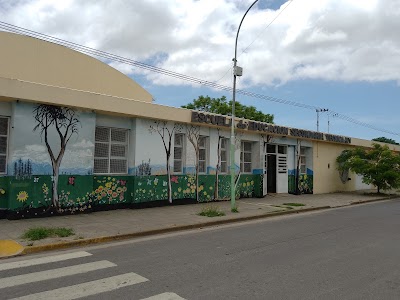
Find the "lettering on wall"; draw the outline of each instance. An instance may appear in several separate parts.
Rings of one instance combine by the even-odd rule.
[[[271,133],[281,135],[297,137],[310,139],[334,142],[338,143],[351,144],[351,138],[332,134],[328,134],[307,130],[274,125],[266,123],[254,121],[247,121],[239,120],[236,124],[236,128],[244,130],[255,131],[263,133]],[[191,122],[196,123],[202,123],[219,126],[230,127],[231,125],[231,118],[229,117],[218,115],[214,115],[202,112],[192,111]]]

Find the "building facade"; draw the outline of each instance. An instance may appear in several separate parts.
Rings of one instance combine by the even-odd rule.
[[[122,207],[230,199],[229,153],[230,121],[229,117],[203,113],[153,104],[151,95],[131,79],[105,64],[95,59],[61,46],[24,36],[1,32],[0,68],[0,209],[2,217],[17,218],[65,214]],[[344,150],[356,146],[370,147],[372,142],[357,139],[245,120],[236,119],[235,123],[236,131],[235,147],[236,191],[237,197],[263,197],[269,193],[323,193],[367,188],[355,174],[340,174],[336,169],[336,157]],[[391,146],[393,150],[399,151],[398,146]]]

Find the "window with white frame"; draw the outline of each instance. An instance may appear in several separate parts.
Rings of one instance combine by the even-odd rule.
[[[304,147],[300,147],[300,163],[299,167],[300,171],[300,174],[306,174],[307,171],[306,166],[306,148]]]
[[[176,173],[181,173],[183,172],[184,164],[184,152],[185,154],[184,134],[180,133],[175,133],[174,140],[175,140],[174,145],[174,152],[173,171]]]
[[[252,142],[244,141],[242,141],[241,144],[240,163],[240,169],[242,173],[250,173],[252,170]]]
[[[222,138],[220,142],[221,142],[220,147],[220,172],[223,173],[227,173],[228,171],[228,151],[230,143],[230,140],[227,138]]]
[[[204,136],[200,136],[198,145],[199,147],[199,173],[204,173],[206,172],[207,162],[207,153],[208,137]]]
[[[4,174],[6,173],[7,165],[7,158],[8,142],[9,122],[9,118],[5,117],[0,117],[0,174]]]
[[[124,129],[104,127],[96,127],[95,134],[95,144],[94,167],[94,174],[126,174],[127,172],[128,139],[128,130]]]

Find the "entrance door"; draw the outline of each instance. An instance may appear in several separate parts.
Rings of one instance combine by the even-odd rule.
[[[268,191],[268,190],[267,181],[268,183],[267,176],[267,172],[268,156],[266,150],[266,142],[264,145],[263,163],[263,196],[267,195]]]
[[[277,168],[276,155],[274,154],[267,154],[267,185],[268,193],[276,193],[276,180]]]

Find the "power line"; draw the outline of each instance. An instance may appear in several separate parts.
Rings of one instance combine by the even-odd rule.
[[[229,92],[232,92],[232,87],[221,85],[217,83],[178,73],[165,69],[157,67],[110,53],[85,46],[54,37],[7,23],[0,21],[0,29],[11,32],[36,38],[70,48],[79,52],[93,56],[101,57],[108,60],[115,61],[167,76],[200,85]],[[256,93],[241,89],[237,89],[236,93],[255,98],[272,102],[289,105],[300,108],[312,110],[321,109],[319,107],[279,98]],[[361,126],[378,131],[393,135],[400,136],[400,133],[393,132],[385,129],[379,128],[369,124],[357,120],[348,116],[330,110],[331,114],[336,114],[338,118],[352,123]]]

